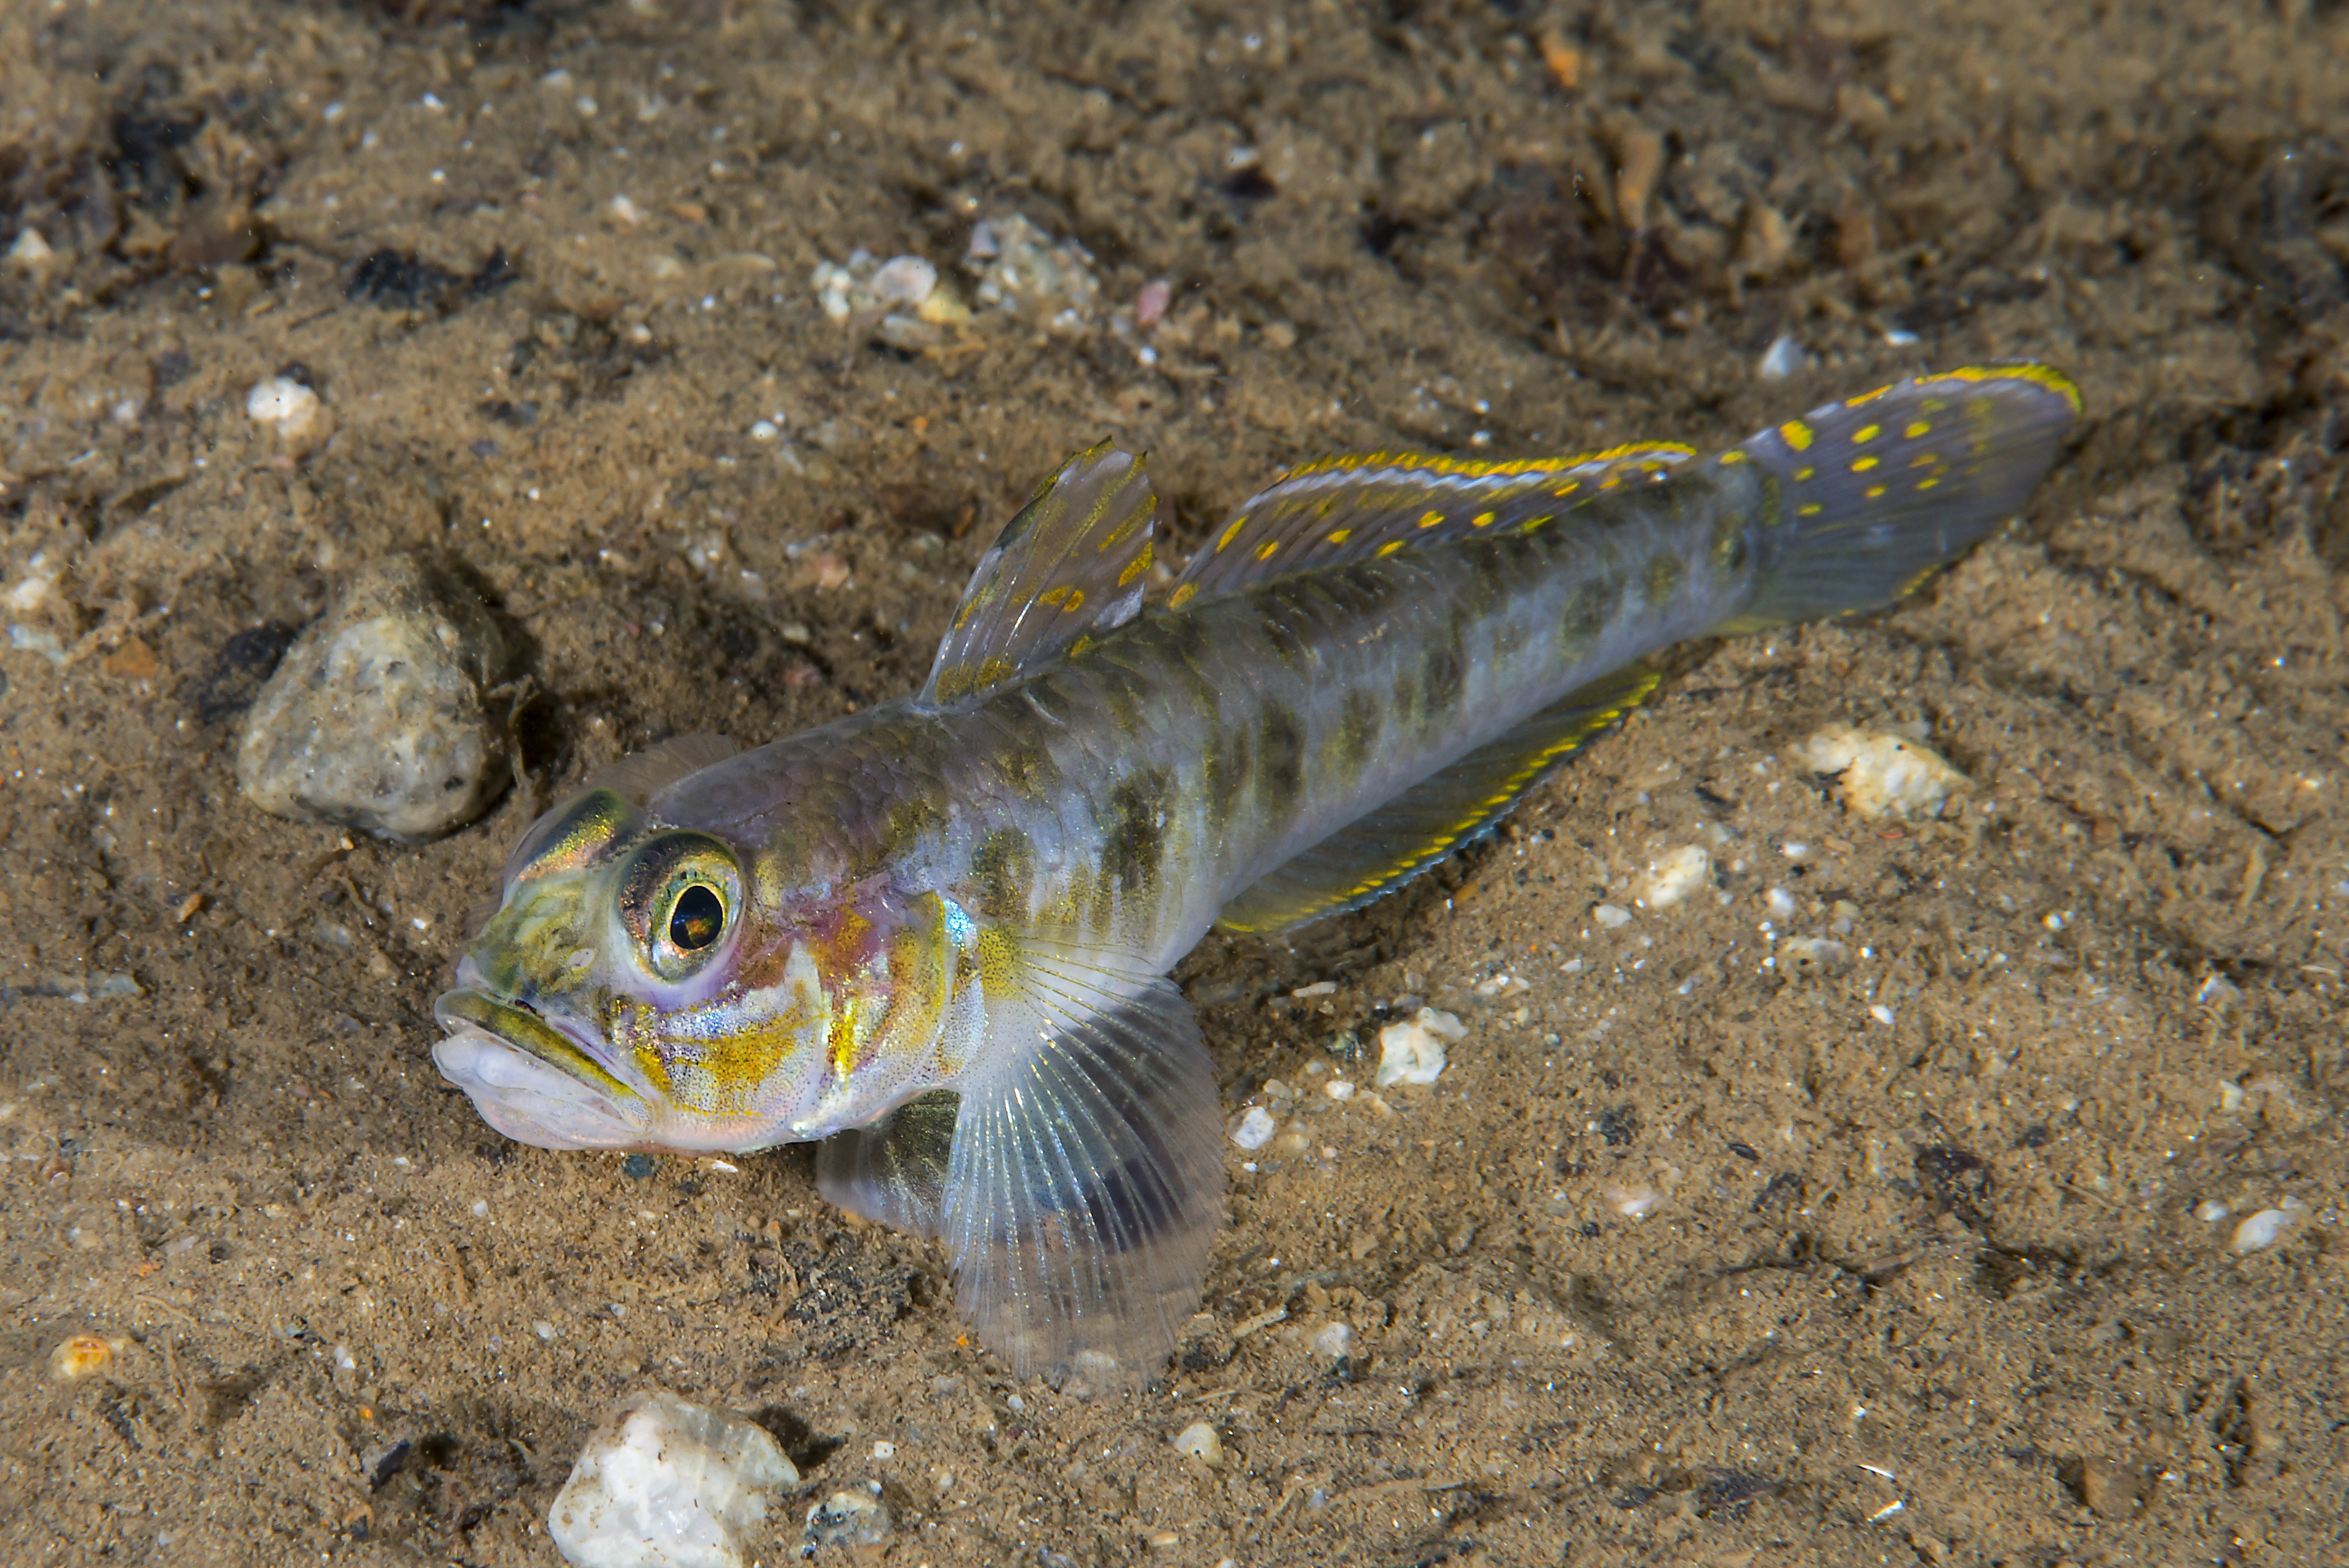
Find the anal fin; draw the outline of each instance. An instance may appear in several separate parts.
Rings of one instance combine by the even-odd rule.
[[[1551,769],[1647,697],[1661,677],[1647,667],[1635,665],[1588,684],[1281,865],[1223,906],[1217,923],[1228,931],[1275,934],[1358,907],[1392,891],[1496,824]]]

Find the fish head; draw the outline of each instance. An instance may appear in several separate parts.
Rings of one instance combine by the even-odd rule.
[[[885,874],[846,885],[754,860],[719,834],[657,821],[618,790],[589,788],[559,805],[533,827],[507,861],[500,906],[460,960],[454,987],[437,1001],[435,1062],[493,1127],[519,1141],[546,1148],[740,1152],[820,1137],[871,1119],[924,1086],[913,1081],[936,1053],[955,983],[957,924],[937,895],[899,896]]]

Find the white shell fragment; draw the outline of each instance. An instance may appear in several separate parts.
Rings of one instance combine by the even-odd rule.
[[[490,694],[508,662],[503,638],[478,597],[413,558],[396,557],[369,566],[349,582],[326,614],[297,636],[248,714],[235,758],[239,786],[260,810],[292,820],[339,823],[409,843],[426,841],[475,819],[492,803],[512,776],[512,740]]]
[[[1687,845],[1672,851],[1650,865],[1649,873],[1639,891],[1639,896],[1650,908],[1664,908],[1678,904],[1694,892],[1711,884],[1712,860],[1708,851],[1700,845]]]
[[[1823,727],[1795,748],[1795,758],[1817,773],[1837,776],[1847,808],[1863,818],[1934,816],[1951,791],[1967,783],[1967,778],[1922,743],[1892,734],[1863,730],[1837,723]]]
[[[1203,1420],[1188,1425],[1171,1440],[1176,1450],[1199,1460],[1210,1468],[1219,1468],[1224,1459],[1224,1447],[1219,1433],[1212,1424]]]
[[[2247,1254],[2273,1247],[2298,1224],[2305,1212],[2301,1206],[2288,1201],[2283,1206],[2261,1210],[2245,1218],[2233,1231],[2230,1249],[2239,1254]]]
[[[1630,911],[1613,903],[1599,903],[1593,908],[1592,914],[1594,920],[1601,928],[1610,930],[1619,929],[1629,923],[1632,917]]]
[[[314,389],[287,377],[273,377],[255,384],[249,391],[245,406],[248,418],[254,422],[274,427],[280,435],[292,439],[307,433],[318,415],[321,401]]]
[[[1240,1149],[1251,1151],[1261,1148],[1269,1141],[1277,1129],[1277,1123],[1272,1115],[1264,1107],[1251,1107],[1238,1118],[1231,1131],[1232,1140]]]
[[[578,1568],[740,1568],[747,1562],[743,1536],[765,1520],[770,1493],[797,1485],[800,1476],[773,1438],[745,1416],[693,1405],[660,1389],[633,1396],[590,1438],[548,1514],[548,1533],[565,1560]]]
[[[1454,1015],[1423,1006],[1413,1018],[1387,1026],[1380,1031],[1381,1062],[1374,1079],[1380,1088],[1399,1083],[1423,1085],[1434,1083],[1446,1066],[1445,1046],[1464,1037],[1466,1030]]]
[[[887,1537],[895,1522],[889,1510],[878,1500],[878,1483],[869,1483],[867,1491],[837,1491],[810,1510],[803,1527],[802,1558],[812,1558],[824,1549],[843,1546],[856,1547],[876,1545]]]

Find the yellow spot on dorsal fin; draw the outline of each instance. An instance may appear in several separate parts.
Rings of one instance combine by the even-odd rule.
[[[1431,529],[1440,524],[1444,520],[1444,515],[1441,511],[1430,511],[1420,519],[1416,526],[1423,530]]]
[[[1133,561],[1121,572],[1117,584],[1122,588],[1129,586],[1149,569],[1154,558],[1154,546],[1146,541]]]
[[[1471,521],[1471,526],[1477,529],[1483,529],[1492,524],[1495,519],[1495,512],[1486,511],[1475,516]]]
[[[1797,451],[1807,450],[1814,438],[1812,429],[1801,420],[1789,420],[1779,427],[1779,433],[1789,447]]]
[[[1881,433],[1881,427],[1876,424],[1869,424],[1856,431],[1852,438],[1854,444],[1865,444],[1873,439]]]
[[[1247,521],[1247,517],[1244,514],[1232,521],[1219,538],[1215,547],[1216,552],[1220,552],[1230,545],[1245,527]]]
[[[1376,553],[1378,557],[1382,558],[1390,556],[1404,548],[1404,542],[1397,540],[1390,542],[1381,546]]]
[[[1278,550],[1280,542],[1276,539],[1266,542],[1256,552],[1256,557],[1259,562],[1268,560]]]
[[[1197,592],[1197,584],[1186,583],[1177,587],[1169,598],[1169,608],[1179,609],[1195,596]]]
[[[1344,543],[1351,535],[1352,531],[1351,528],[1341,528],[1330,531],[1325,538],[1324,542],[1334,545]]]
[[[1863,457],[1854,461],[1851,467],[1852,472],[1864,472],[1877,466],[1879,459],[1873,455]]]
[[[1930,433],[1931,428],[1930,422],[1921,419],[1910,422],[1904,429],[1903,434],[1908,438],[1919,438]]]

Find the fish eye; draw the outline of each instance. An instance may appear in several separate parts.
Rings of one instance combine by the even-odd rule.
[[[741,881],[734,858],[722,843],[706,835],[672,831],[649,840],[636,851],[620,882],[619,913],[640,959],[656,977],[668,982],[688,978],[719,954],[741,908]]]
[[[727,912],[721,892],[707,882],[693,882],[679,890],[671,906],[667,927],[670,943],[682,952],[696,952],[711,944],[722,932]]]

